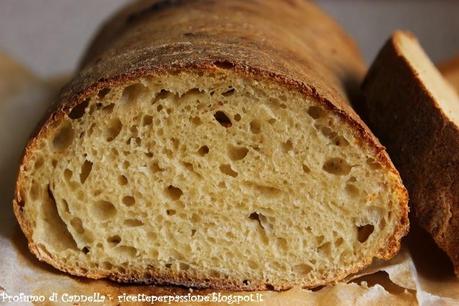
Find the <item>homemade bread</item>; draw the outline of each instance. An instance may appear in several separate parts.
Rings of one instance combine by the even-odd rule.
[[[459,164],[459,99],[456,93],[444,79],[429,59],[413,35],[405,32],[396,32],[379,53],[366,78],[363,85],[365,100],[362,110],[364,118],[388,150],[395,164],[400,172],[409,192],[415,220],[432,235],[436,242],[451,258],[457,274],[459,273]]]
[[[408,229],[407,194],[396,171],[383,148],[348,104],[344,89],[356,89],[365,67],[353,43],[332,20],[307,1],[193,1],[157,1],[134,12],[131,6],[108,23],[91,47],[80,72],[62,92],[59,103],[27,145],[18,178],[14,207],[17,218],[28,240],[31,251],[40,259],[63,271],[92,278],[107,278],[123,282],[150,283],[233,289],[285,289],[293,286],[314,287],[337,281],[369,264],[375,258],[389,259],[398,251],[401,238]]]

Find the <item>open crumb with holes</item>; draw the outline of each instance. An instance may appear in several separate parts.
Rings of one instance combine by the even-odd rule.
[[[204,6],[200,1],[183,1],[155,8],[130,20],[104,53],[95,46],[93,58],[64,92],[56,109],[27,147],[17,184],[15,211],[33,254],[59,269],[73,274],[94,278],[108,278],[122,282],[151,283],[234,289],[286,289],[294,286],[315,287],[339,280],[371,263],[374,258],[389,258],[397,252],[400,239],[407,231],[407,198],[400,179],[383,149],[346,102],[341,77],[352,75],[359,80],[363,65],[341,30],[312,4],[305,1],[266,1],[263,5],[250,1],[214,1]],[[240,40],[238,30],[223,28],[219,22],[231,9],[240,12],[231,16],[252,24],[254,35]],[[197,19],[204,23],[198,28],[208,32],[186,37],[194,44],[183,43],[183,33],[188,33]],[[280,28],[286,28],[299,39],[289,39]],[[325,30],[329,44],[318,32]],[[174,27],[165,27],[181,17]]]

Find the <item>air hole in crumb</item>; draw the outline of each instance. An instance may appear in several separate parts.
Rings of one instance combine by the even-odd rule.
[[[125,220],[124,221],[124,225],[131,227],[136,227],[143,226],[144,224],[141,220],[137,219],[127,219]]]
[[[171,138],[170,140],[172,144],[174,150],[178,150],[180,143],[180,141],[179,140],[175,138]]]
[[[84,254],[88,254],[90,250],[90,248],[86,246],[84,247],[83,247],[82,251]]]
[[[326,114],[325,110],[321,107],[316,106],[312,106],[308,108],[307,113],[314,119],[318,119],[326,116]]]
[[[223,127],[228,128],[232,126],[232,123],[229,117],[222,111],[217,111],[214,115],[214,117]]]
[[[92,210],[96,219],[106,220],[111,218],[115,216],[117,212],[116,208],[115,207],[111,202],[102,200],[97,202],[93,204]]]
[[[143,123],[142,121],[143,126],[147,126],[152,125],[153,119],[153,117],[149,115],[145,115],[143,118]]]
[[[190,269],[190,266],[188,264],[184,263],[179,263],[179,269],[185,271]]]
[[[191,123],[196,126],[198,126],[202,124],[202,122],[200,118],[196,116],[191,118]]]
[[[159,162],[153,162],[150,166],[150,171],[151,169],[152,173],[155,173],[163,171],[162,167],[161,169],[160,167],[158,163]]]
[[[261,129],[261,125],[259,121],[257,120],[252,120],[250,123],[250,129],[252,133],[256,134],[260,133]]]
[[[162,89],[156,96],[154,100],[155,103],[156,101],[165,99],[171,95],[173,94],[169,91],[164,89]],[[157,110],[160,111],[160,109]],[[162,107],[161,108],[162,110]]]
[[[119,246],[115,249],[121,256],[125,257],[132,258],[136,256],[137,254],[137,249],[133,247],[129,246]]]
[[[72,218],[70,222],[71,226],[75,229],[76,232],[81,234],[82,233],[85,231],[83,227],[82,222],[80,218],[75,217],[73,218]]]
[[[282,143],[282,150],[284,153],[288,153],[288,152],[293,150],[293,144],[291,140],[290,139],[286,141],[287,142]]]
[[[223,69],[230,69],[235,67],[236,66],[232,63],[226,60],[222,61],[215,61],[214,64],[216,67]]]
[[[274,125],[276,121],[276,119],[272,118],[268,120],[268,122],[270,125]]]
[[[336,136],[333,140],[335,145],[338,146],[342,147],[350,145],[349,144],[349,143],[345,137],[341,136]]]
[[[176,210],[171,209],[167,209],[169,210],[166,210],[166,212],[168,216],[172,216],[176,214]]]
[[[239,114],[235,114],[234,117],[235,122],[236,121],[240,121],[241,119],[241,115]]]
[[[103,108],[102,110],[106,113],[112,113],[113,110],[115,105],[116,104],[112,103],[104,107]]]
[[[86,99],[81,103],[72,108],[72,109],[69,114],[69,117],[74,120],[77,119],[81,118],[84,114],[87,107],[89,103],[89,99]]]
[[[237,172],[233,170],[229,164],[221,164],[219,168],[221,172],[232,177],[237,177],[238,175],[238,173]]]
[[[265,197],[272,198],[280,196],[282,194],[282,190],[278,188],[271,186],[260,184],[255,182],[247,181],[248,182],[244,182],[244,185],[252,189],[261,195]]]
[[[163,108],[163,107],[160,103],[157,107],[157,111],[160,112]]]
[[[39,186],[37,182],[33,180],[31,188],[30,193],[32,200],[36,200],[40,197],[41,191]]]
[[[80,181],[83,185],[84,183],[88,177],[92,169],[93,163],[87,160],[86,159],[81,168],[80,177]]]
[[[325,242],[327,243],[322,244],[318,249],[321,253],[326,255],[329,256],[331,255],[332,251],[331,243],[329,242]]]
[[[335,175],[348,175],[352,168],[352,166],[347,163],[344,159],[340,158],[331,158],[326,161],[323,166],[323,170],[324,170],[329,173]]]
[[[117,118],[115,118],[110,121],[108,126],[106,130],[106,134],[105,137],[107,141],[112,141],[117,137],[120,132],[122,128],[122,124],[120,120]]]
[[[192,229],[191,232],[191,237],[194,237],[196,233],[196,229]]]
[[[121,99],[122,103],[131,103],[136,102],[139,96],[143,94],[147,89],[145,86],[139,83],[138,83],[130,85],[123,90],[122,97]]]
[[[192,223],[196,224],[197,223],[201,221],[201,217],[197,214],[193,213],[195,214],[192,214],[191,219]]]
[[[303,164],[302,167],[304,173],[310,173],[311,171],[309,167],[307,165]]]
[[[250,259],[247,263],[249,267],[250,268],[254,270],[259,268],[259,264],[255,261],[251,260]]]
[[[229,88],[229,89],[222,93],[222,95],[226,97],[229,96],[233,95],[235,93],[235,89],[233,88]]]
[[[66,181],[70,181],[72,177],[73,173],[70,169],[65,169],[64,172],[64,177]]]
[[[284,251],[288,251],[289,247],[288,246],[287,240],[283,238],[277,238],[277,244],[280,249]]]
[[[52,143],[55,150],[61,151],[65,150],[73,141],[74,135],[74,131],[71,125],[72,124],[65,124],[56,134],[54,137]]]
[[[166,193],[170,199],[174,200],[178,200],[183,194],[182,190],[179,188],[172,185],[169,185],[166,189]]]
[[[345,188],[346,192],[352,197],[358,197],[360,192],[358,188],[353,184],[352,183],[348,183]]]
[[[203,145],[205,146],[202,146],[199,148],[198,153],[199,155],[203,156],[209,153],[209,147],[207,145]]]
[[[302,263],[304,264],[300,264],[293,266],[292,270],[298,275],[303,276],[307,275],[308,274],[312,271],[312,267],[308,264]]]
[[[64,198],[62,201],[63,202],[64,210],[66,213],[70,213],[70,211],[68,203]]]
[[[257,212],[253,212],[249,215],[249,219],[257,221],[260,227],[264,229],[266,227],[263,225],[267,223],[267,218],[262,214]]]
[[[250,281],[248,280],[243,280],[243,285],[247,286],[250,285]]]
[[[381,169],[382,167],[380,163],[374,159],[372,158],[368,158],[366,162],[367,162],[367,163],[370,167],[370,168],[374,170]]]
[[[131,206],[135,205],[135,198],[131,196],[124,196],[122,199],[122,203],[127,206]]]
[[[98,97],[101,99],[102,99],[110,92],[110,88],[105,88],[101,89],[98,93]]]
[[[358,226],[357,229],[357,235],[358,241],[362,243],[366,242],[374,230],[374,226],[371,224],[366,224],[368,225]]]
[[[128,179],[125,177],[127,176],[121,175],[118,177],[118,181],[120,185],[124,185],[123,186],[128,184]]]
[[[340,237],[341,238],[338,238],[335,242],[335,246],[337,247],[339,247],[344,243],[344,239]]]
[[[118,235],[113,235],[115,236],[111,236],[107,238],[107,242],[112,246],[114,246],[120,243],[121,241],[121,237]]]
[[[245,158],[249,151],[247,148],[243,147],[238,147],[230,145],[228,147],[228,153],[231,160],[236,161],[241,160],[244,158]]]

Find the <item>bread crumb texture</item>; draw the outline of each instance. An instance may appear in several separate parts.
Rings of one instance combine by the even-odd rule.
[[[22,196],[20,221],[29,229],[33,246],[38,257],[74,274],[98,278],[106,277],[123,281],[162,282],[212,286],[213,282],[223,287],[285,289],[293,286],[314,287],[345,276],[384,253],[406,212],[400,204],[399,176],[377,160],[375,153],[359,139],[354,129],[333,112],[326,109],[312,97],[281,87],[273,82],[250,80],[228,70],[218,69],[213,73],[182,72],[177,74],[145,77],[123,86],[103,90],[79,104],[68,115],[49,131],[49,137],[39,137],[31,148],[18,180],[18,193]]]

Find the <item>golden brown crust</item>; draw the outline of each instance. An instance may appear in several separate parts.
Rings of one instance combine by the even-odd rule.
[[[284,87],[296,90],[319,101],[326,107],[337,114],[348,124],[354,127],[364,146],[371,148],[385,167],[398,176],[384,149],[348,104],[345,91],[354,88],[359,84],[365,68],[353,43],[335,23],[310,2],[298,0],[270,1],[217,1],[213,0],[167,1],[148,1],[140,3],[144,9],[136,13],[121,12],[100,32],[85,58],[81,71],[62,92],[60,102],[49,115],[42,127],[32,138],[25,151],[22,167],[26,167],[29,156],[33,151],[38,139],[44,138],[74,107],[103,88],[121,85],[141,77],[188,71],[207,73],[228,70],[243,77],[277,83]],[[198,287],[210,286],[217,289],[256,290],[289,288],[289,284],[276,288],[264,283],[255,283],[244,285],[230,281],[205,277],[189,279],[184,275],[159,275],[153,271],[147,276],[143,273],[130,271],[126,274],[110,275],[101,274],[89,275],[83,271],[62,266],[33,243],[31,227],[21,213],[21,174],[16,187],[15,211],[21,227],[29,240],[29,247],[37,257],[60,269],[73,274],[98,278],[106,277],[123,282],[167,283]],[[377,257],[388,259],[398,251],[401,237],[408,231],[408,212],[406,191],[400,183],[399,198],[402,212],[399,225],[387,247],[381,250]],[[339,280],[369,264],[373,258],[369,258],[360,265],[351,267],[333,280],[324,276],[323,284]]]
[[[437,243],[450,257],[458,275],[459,271],[459,199],[459,129],[443,112],[438,106],[427,84],[423,83],[412,65],[403,54],[398,45],[397,38],[402,33],[397,33],[385,45],[372,65],[363,85],[366,101],[362,108],[363,117],[387,148],[409,192],[414,219],[431,234]]]

